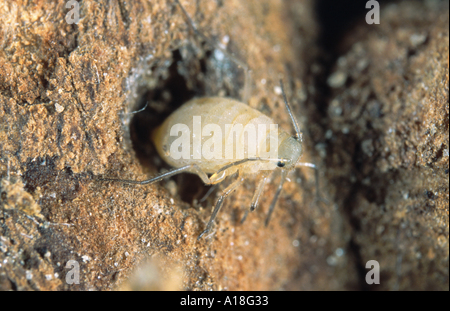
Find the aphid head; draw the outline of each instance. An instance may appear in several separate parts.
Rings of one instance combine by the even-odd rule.
[[[302,143],[293,137],[288,137],[279,145],[278,152],[278,158],[281,159],[277,162],[277,166],[282,168],[286,168],[288,169],[294,166],[298,161],[302,155]]]

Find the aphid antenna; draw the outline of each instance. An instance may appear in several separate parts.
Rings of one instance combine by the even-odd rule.
[[[296,134],[295,135],[295,139],[300,142],[303,142],[303,138],[302,133],[299,127],[298,123],[293,114],[292,111],[291,107],[288,101],[285,93],[282,79],[280,79],[280,84],[282,93],[286,108],[294,126]]]
[[[302,132],[300,131],[298,123],[293,114],[292,111],[291,107],[288,101],[285,93],[282,79],[280,79],[280,84],[286,108],[290,116],[296,132],[295,138],[300,142],[303,142],[303,139]],[[329,202],[320,195],[319,184],[319,171],[318,167],[314,164],[313,163],[297,162],[295,166],[295,168],[302,167],[309,167],[313,169],[314,169],[315,173],[316,193],[316,200],[324,202],[326,205]],[[268,221],[267,219],[266,224]]]

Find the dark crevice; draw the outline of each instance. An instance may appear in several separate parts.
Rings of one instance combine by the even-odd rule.
[[[366,11],[364,1],[356,2],[353,0],[343,0],[339,1],[327,0],[320,0],[316,2],[316,8],[317,16],[321,31],[319,37],[319,44],[323,49],[323,50],[334,54],[342,39],[346,32],[362,18],[364,18]]]
[[[312,99],[317,110],[313,112],[321,117],[320,123],[325,134],[332,121],[327,113],[329,104],[332,98],[332,90],[327,83],[328,78],[334,69],[337,59],[347,52],[348,44],[344,45],[347,34],[359,24],[364,23],[365,16],[368,11],[365,7],[366,1],[359,1],[345,0],[341,1],[325,0],[318,0],[315,8],[320,28],[318,43],[322,53],[318,55],[316,62],[320,64],[322,69],[319,74],[315,74],[315,82],[316,96]],[[344,189],[344,184],[351,189],[340,193],[340,197],[335,198],[335,202],[342,202],[344,216],[348,219],[352,232],[352,237],[348,244],[349,256],[353,259],[358,276],[358,286],[360,290],[370,290],[365,280],[366,271],[361,252],[361,247],[354,237],[362,230],[360,220],[352,213],[356,206],[357,193],[361,193],[371,202],[381,203],[386,195],[388,184],[382,189],[374,189],[374,184],[381,185],[382,180],[367,186],[361,181],[368,176],[372,170],[368,165],[368,158],[362,149],[362,144],[363,139],[356,133],[329,141],[327,154],[333,154],[333,150],[338,150],[343,147],[337,144],[344,142],[349,155],[353,163],[347,175],[348,179],[343,180],[329,179],[332,183],[336,184],[337,189]],[[327,166],[332,167],[337,164],[330,158],[326,158]],[[366,107],[361,109],[359,118],[367,111],[371,113]],[[380,7],[391,1],[378,0]],[[376,141],[377,133],[372,133],[370,138]],[[354,175],[357,179],[356,183],[349,179]],[[348,79],[345,86],[349,86],[353,81]],[[385,179],[389,176],[378,176],[379,179]],[[373,165],[375,156],[370,160]]]
[[[173,61],[169,69],[169,74],[167,79],[160,81],[160,85],[153,89],[146,89],[141,91],[142,95],[137,105],[136,110],[140,110],[146,107],[143,111],[135,114],[132,119],[130,125],[130,133],[133,147],[140,162],[143,167],[150,168],[158,167],[169,170],[173,169],[163,161],[158,154],[151,140],[151,133],[156,128],[174,111],[189,100],[204,93],[204,87],[199,80],[192,85],[187,83],[187,77],[183,76],[178,69],[182,60],[182,56],[178,49],[173,52]],[[207,191],[202,181],[196,176],[192,174],[181,174],[173,177],[177,184],[177,194],[182,201],[192,204],[193,200],[201,198],[202,194]],[[204,60],[200,60],[200,67],[205,70]],[[189,72],[189,68],[181,72]]]
[[[369,286],[365,280],[367,270],[364,265],[361,253],[361,248],[359,244],[352,238],[349,242],[348,248],[354,258],[356,271],[358,275],[358,281],[359,289],[362,290],[370,290]]]

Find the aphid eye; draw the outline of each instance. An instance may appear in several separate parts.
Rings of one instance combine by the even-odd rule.
[[[280,161],[277,163],[278,168],[279,167],[284,167],[285,166],[285,162],[283,161],[284,162]]]

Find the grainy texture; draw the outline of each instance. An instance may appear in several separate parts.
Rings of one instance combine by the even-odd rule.
[[[381,271],[381,285],[369,287],[362,279],[363,288],[383,289],[448,290],[449,238],[448,216],[449,208],[448,159],[449,137],[449,25],[448,2],[428,2],[424,4],[419,2],[404,2],[386,5],[381,12],[382,19],[380,25],[369,25],[362,23],[346,34],[337,49],[341,52],[327,79],[330,95],[327,99],[326,128],[327,147],[326,152],[327,178],[333,185],[336,201],[352,225],[352,248],[359,258],[362,272],[367,271],[364,264],[370,260],[378,260]]]
[[[154,1],[80,1],[80,23],[66,24],[64,2],[0,1],[0,207],[0,289],[34,290],[179,289],[273,290],[278,289],[448,289],[448,5],[440,2],[408,2],[383,7],[381,25],[358,24],[343,35],[336,50],[330,51],[337,61],[325,69],[322,56],[330,53],[317,43],[319,34],[312,1],[182,1],[201,31],[246,63],[252,71],[251,107],[259,109],[289,131],[293,130],[277,89],[279,77],[285,78],[287,92],[305,135],[304,161],[316,162],[321,169],[321,185],[329,204],[314,203],[314,173],[305,168],[290,176],[268,228],[263,227],[265,215],[278,178],[267,186],[261,204],[242,226],[238,222],[250,204],[254,184],[246,184],[227,200],[215,223],[214,234],[197,243],[196,238],[204,228],[217,192],[201,204],[196,203],[206,191],[195,176],[185,175],[155,185],[141,186],[97,182],[96,175],[141,180],[165,167],[149,142],[149,128],[192,96],[221,95],[242,98],[244,75],[241,68],[190,33],[179,8],[171,1]],[[373,259],[381,262],[381,286],[365,285],[365,261]],[[80,284],[66,284],[67,261],[76,260],[80,265]],[[141,270],[148,273],[147,281],[135,277]],[[129,113],[149,103],[144,113]]]

